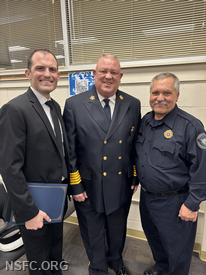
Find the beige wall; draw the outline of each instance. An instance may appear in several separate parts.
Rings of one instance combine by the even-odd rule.
[[[200,63],[198,64],[175,65],[163,66],[157,66],[133,68],[126,68],[122,69],[124,75],[122,79],[122,83],[120,85],[120,89],[140,99],[142,107],[142,115],[151,110],[148,103],[149,97],[149,85],[152,77],[158,73],[168,71],[172,72],[178,76],[180,80],[180,95],[178,103],[179,107],[199,118],[206,127],[206,63]],[[23,79],[15,80],[8,79],[4,76],[0,82],[0,107],[4,104],[21,93],[25,92],[29,85],[29,81]],[[196,238],[197,250],[201,251],[200,257],[206,260],[206,220],[205,216],[206,210],[206,204],[203,202],[200,209],[199,214],[198,226]],[[136,230],[137,237],[142,229],[139,216],[139,189],[138,192],[134,195],[128,221],[128,228]],[[52,93],[52,97],[57,100],[63,109],[65,101],[69,96],[69,84],[68,77],[65,76],[60,79],[57,89]]]

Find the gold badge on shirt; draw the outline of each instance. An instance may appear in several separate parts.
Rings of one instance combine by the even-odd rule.
[[[93,100],[95,99],[95,96],[91,96],[90,99]]]
[[[164,132],[164,137],[167,139],[169,139],[173,137],[173,132],[170,130],[168,130]]]
[[[123,100],[123,96],[121,95],[118,97],[122,100]]]

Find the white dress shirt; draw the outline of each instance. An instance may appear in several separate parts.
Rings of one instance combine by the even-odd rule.
[[[116,98],[116,94],[115,94],[107,99],[111,100],[109,102],[109,104],[111,112],[111,119],[112,119],[114,111]],[[104,109],[105,104],[107,104],[103,101],[105,98],[103,96],[98,93],[98,92],[97,90],[97,94],[101,104]]]

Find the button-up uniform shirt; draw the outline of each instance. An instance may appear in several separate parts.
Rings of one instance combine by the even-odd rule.
[[[184,204],[191,210],[194,211],[198,210],[200,202],[206,199],[206,135],[202,123],[196,118],[175,106],[175,108],[160,121],[156,124],[153,111],[148,113],[143,117],[140,130],[137,138],[136,147],[136,160],[137,176],[143,188],[155,192],[168,192],[180,189],[184,187],[189,181],[189,194],[187,199]]]

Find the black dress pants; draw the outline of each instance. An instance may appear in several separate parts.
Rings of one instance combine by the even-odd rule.
[[[75,205],[79,223],[82,239],[90,262],[89,265],[89,275],[103,275],[108,274],[108,265],[111,269],[116,270],[122,268],[123,264],[122,254],[125,242],[127,225],[127,219],[131,202],[129,201],[123,205],[117,210],[108,215],[104,213],[99,213],[94,210],[91,205],[89,199],[87,199],[83,202],[75,202]]]
[[[29,274],[32,275],[52,275],[50,274],[61,275],[62,273],[61,268],[62,256],[63,234],[63,222],[60,223],[46,224],[41,229],[35,230],[27,230],[24,225],[19,225],[19,226],[24,243],[25,249],[29,267]]]

